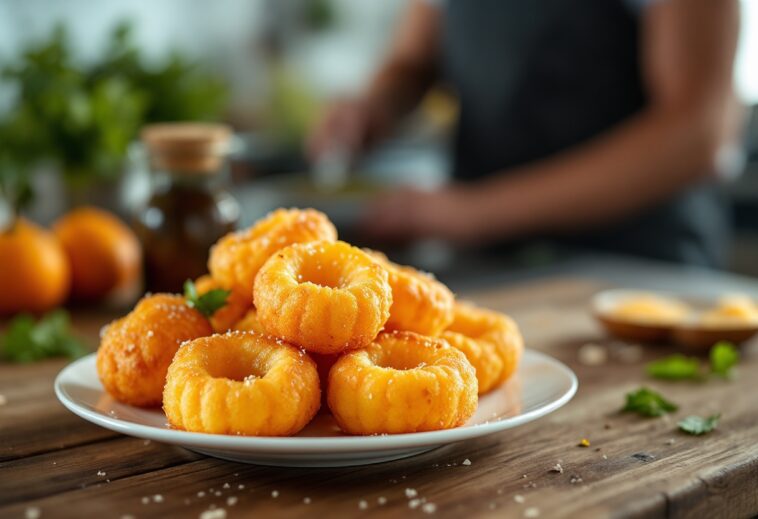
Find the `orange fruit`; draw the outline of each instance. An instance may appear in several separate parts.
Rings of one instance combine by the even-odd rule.
[[[70,283],[70,268],[64,251],[58,240],[48,231],[24,219],[19,219],[12,228],[0,232],[0,315],[24,311],[41,312],[59,305],[67,296]]]
[[[141,277],[141,249],[136,236],[122,221],[109,212],[91,207],[83,207],[74,210],[65,215],[56,222],[53,229],[65,250],[71,266],[72,280],[72,297],[81,300],[93,300],[101,298],[120,288],[132,287]]]

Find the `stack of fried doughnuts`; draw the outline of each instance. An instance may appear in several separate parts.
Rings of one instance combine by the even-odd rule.
[[[182,296],[161,294],[144,298],[129,315],[111,324],[104,334],[98,356],[98,372],[105,388],[117,400],[142,407],[162,404],[171,427],[204,433],[267,436],[293,435],[302,430],[319,410],[330,410],[343,433],[364,435],[408,433],[451,428],[465,424],[476,412],[478,395],[488,393],[510,378],[517,367],[524,344],[515,322],[505,315],[457,301],[448,288],[431,275],[393,263],[379,252],[359,249],[337,239],[336,229],[326,216],[315,210],[278,209],[248,229],[224,236],[211,250],[208,274],[195,282],[198,295],[220,287],[228,291],[226,304],[207,317],[186,304]]]

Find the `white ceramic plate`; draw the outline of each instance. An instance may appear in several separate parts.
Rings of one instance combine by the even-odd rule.
[[[160,409],[145,410],[119,403],[105,392],[97,376],[94,353],[76,361],[62,370],[55,382],[55,391],[58,398],[69,410],[88,421],[123,434],[181,446],[197,452],[228,460],[266,465],[310,467],[347,466],[376,463],[415,455],[444,445],[487,435],[525,424],[560,408],[574,396],[578,384],[575,374],[562,363],[542,353],[526,350],[516,376],[502,387],[481,398],[475,416],[464,426],[448,430],[418,433],[361,437],[342,435],[329,414],[320,414],[295,437],[252,437],[206,434],[174,430],[168,427],[165,416]]]

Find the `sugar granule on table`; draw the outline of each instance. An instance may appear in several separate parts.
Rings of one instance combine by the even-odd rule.
[[[435,513],[437,509],[437,505],[433,503],[424,503],[421,508],[424,513],[431,514]]]
[[[8,404],[7,403],[7,399],[4,395],[0,394],[0,406]]]
[[[309,497],[304,497],[303,499],[303,503],[307,505],[309,505],[311,502],[311,498]]]
[[[525,518],[534,518],[539,517],[540,513],[539,509],[536,507],[530,507],[525,510],[523,514]]]
[[[97,476],[102,477],[106,476],[106,472],[102,470],[98,470],[97,475]]]
[[[419,494],[418,493],[415,489],[411,488],[406,488],[405,491],[405,496],[408,498],[412,498],[417,496]]]
[[[560,463],[556,463],[554,466],[549,469],[549,472],[553,472],[562,474],[565,471]]]
[[[25,511],[25,518],[28,519],[37,519],[41,516],[41,512],[39,508],[37,507],[28,507]]]
[[[224,519],[227,517],[226,510],[221,508],[216,509],[212,508],[208,508],[210,509],[204,511],[199,515],[199,519]]]
[[[366,510],[368,507],[368,502],[365,500],[360,500],[358,504],[358,508],[362,510]]]
[[[471,459],[466,458],[462,463],[462,465],[467,466],[469,466],[473,463],[469,460]]]
[[[513,498],[516,503],[523,504],[525,501],[524,495],[516,494]]]
[[[238,502],[238,498],[234,496],[231,496],[226,499],[227,506],[234,506]]]
[[[271,497],[273,498],[277,498],[279,496],[279,492],[277,490],[273,490],[271,493]]]

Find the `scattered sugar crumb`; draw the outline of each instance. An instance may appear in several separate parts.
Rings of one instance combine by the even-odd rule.
[[[243,484],[239,484],[237,488],[240,490],[244,489],[245,487],[245,485]]]
[[[311,498],[309,497],[304,497],[303,502],[303,503],[307,505],[311,504]]]
[[[513,498],[516,503],[523,504],[525,501],[524,495],[516,494]]]
[[[560,463],[556,463],[556,465],[555,465],[549,469],[549,472],[553,472],[562,474],[565,471]]]
[[[164,501],[164,499],[162,495],[160,494],[155,494],[152,499],[156,503],[160,503]]]
[[[606,348],[601,345],[593,343],[588,343],[581,346],[578,351],[578,359],[581,364],[588,366],[599,366],[604,364],[607,362],[608,354]]]
[[[360,500],[358,503],[358,508],[362,510],[366,510],[368,507],[368,502],[365,500]]]
[[[387,498],[383,496],[381,496],[377,498],[377,504],[381,506],[386,504],[387,502]]]
[[[201,498],[205,496],[205,492],[203,491],[198,491],[196,495],[197,495],[198,498]]]
[[[412,509],[416,509],[417,508],[423,503],[422,499],[418,498],[413,498],[415,499],[411,499],[408,503],[408,507]]]
[[[570,483],[573,484],[577,484],[583,482],[583,479],[578,475],[572,475],[570,478]]]
[[[412,498],[417,496],[419,494],[418,493],[415,489],[411,488],[406,488],[405,490],[405,494],[407,498]]]
[[[466,458],[462,463],[462,465],[466,466],[470,466],[471,464],[471,463],[470,459]]]
[[[41,512],[39,508],[37,507],[28,507],[25,511],[25,518],[28,519],[37,519],[41,516]]]
[[[221,487],[224,489],[229,489],[230,487],[229,483],[223,483],[225,484]]]
[[[539,509],[536,507],[530,507],[526,509],[525,508],[524,514],[523,514],[525,518],[534,518],[539,517],[540,513]]]
[[[102,477],[106,476],[106,472],[102,470],[100,470],[97,472],[97,476]]]
[[[279,492],[277,490],[273,490],[271,493],[271,497],[273,498],[277,498],[279,496]]]
[[[0,394],[0,406],[8,404],[7,403],[7,399],[4,395]]]
[[[227,506],[233,506],[237,504],[238,500],[238,498],[234,496],[231,496],[226,499]]]
[[[220,491],[215,491],[214,494],[216,497],[220,497],[222,494],[222,492]]]
[[[423,513],[431,514],[435,513],[437,509],[437,505],[433,503],[426,503],[421,506]]]
[[[199,519],[225,519],[227,516],[225,509],[220,508],[218,509],[209,508],[208,510],[204,511],[199,515]]]
[[[144,505],[148,504],[150,500],[149,497],[142,497],[141,500],[142,504]]]

